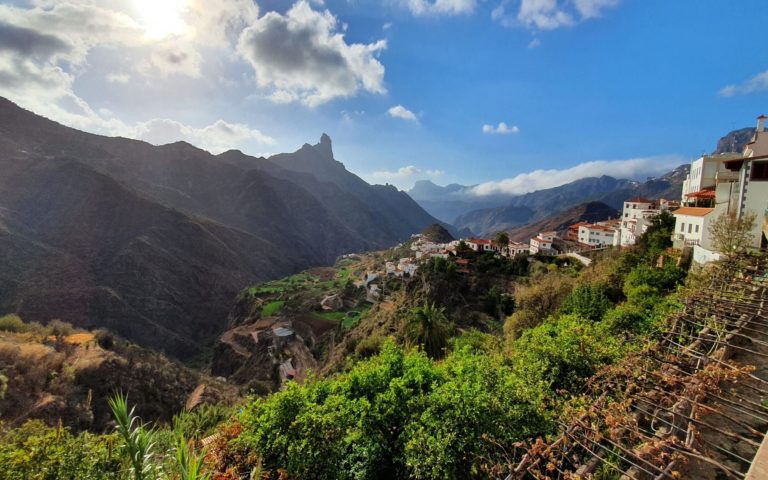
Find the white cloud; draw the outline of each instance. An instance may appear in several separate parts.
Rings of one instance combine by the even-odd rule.
[[[401,0],[413,14],[418,16],[427,15],[460,15],[473,13],[477,4],[477,0]]]
[[[258,20],[259,10],[253,0],[163,0],[162,5],[146,0],[33,0],[27,7],[0,5],[0,92],[23,107],[72,127],[101,134],[140,138],[156,143],[184,140],[215,152],[237,147],[275,144],[275,139],[249,126],[219,120],[205,127],[194,127],[169,119],[157,119],[131,124],[123,122],[108,109],[91,107],[87,101],[74,93],[75,82],[84,71],[92,70],[107,82],[130,88],[133,95],[137,85],[160,81],[169,75],[182,75],[195,79],[201,77],[201,66],[206,62],[202,52],[222,58],[222,51],[234,58],[234,46],[244,28]],[[122,65],[117,72],[99,71],[90,53],[97,49],[114,49]],[[137,75],[145,77],[148,82],[132,82]]]
[[[665,173],[672,167],[685,163],[685,159],[678,156],[658,156],[652,157],[612,161],[593,161],[582,163],[570,168],[560,170],[554,169],[542,169],[520,174],[514,177],[501,180],[482,183],[470,188],[468,193],[478,196],[497,194],[517,195],[544,189],[556,187],[579,179],[606,175],[618,178],[640,179]]]
[[[535,38],[531,40],[528,45],[528,48],[531,49],[535,48],[541,45],[541,43],[540,39],[536,38]]]
[[[719,94],[725,97],[729,97],[740,94],[749,94],[768,91],[768,70],[758,74],[741,84],[736,84],[728,85],[720,90]]]
[[[620,0],[521,0],[518,8],[514,8],[510,5],[519,3],[511,0],[502,0],[492,12],[492,18],[509,27],[521,26],[538,30],[553,30],[558,28],[572,26],[589,19],[602,16],[604,10],[619,4]]]
[[[219,153],[233,148],[237,148],[250,141],[265,145],[272,145],[276,143],[273,138],[243,124],[234,124],[219,120],[210,125],[200,128],[192,127],[170,119],[154,119],[139,124],[135,127],[133,137],[141,139],[156,145],[160,145],[182,140],[215,153]]]
[[[115,73],[109,74],[106,78],[108,82],[112,83],[125,84],[129,82],[131,77],[127,74],[123,73]]]
[[[392,107],[387,111],[388,115],[394,118],[398,118],[409,121],[418,121],[417,116],[411,111],[401,105],[397,105]]]
[[[279,102],[300,101],[309,106],[316,106],[338,97],[350,97],[362,90],[379,94],[387,92],[383,85],[384,67],[375,56],[387,46],[385,39],[368,44],[349,44],[345,41],[343,33],[339,33],[337,19],[327,10],[321,12],[313,10],[308,1],[300,0],[284,15],[274,12],[267,13],[242,32],[237,47],[239,54],[250,63],[256,74],[257,83],[262,87],[272,89],[269,98]]]
[[[488,134],[497,134],[504,135],[515,134],[519,133],[519,128],[516,126],[509,126],[504,122],[500,122],[495,128],[493,125],[487,124],[483,125],[482,128],[483,133]]]
[[[394,180],[410,178],[415,176],[428,177],[432,178],[442,176],[446,172],[435,169],[428,169],[424,170],[412,165],[401,167],[395,171],[382,170],[373,172],[371,177],[389,180]]]

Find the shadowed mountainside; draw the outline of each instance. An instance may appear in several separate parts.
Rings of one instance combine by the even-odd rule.
[[[106,326],[132,340],[184,358],[193,355],[224,329],[228,310],[237,293],[248,284],[282,276],[315,265],[331,263],[341,253],[390,247],[436,221],[405,194],[390,186],[370,186],[333,159],[330,138],[324,135],[316,146],[306,145],[293,154],[281,154],[269,159],[252,157],[234,150],[216,156],[183,142],[160,146],[134,140],[93,135],[68,128],[27,111],[0,98],[0,251],[0,313],[18,312],[28,321],[47,322],[56,317],[79,326]]]

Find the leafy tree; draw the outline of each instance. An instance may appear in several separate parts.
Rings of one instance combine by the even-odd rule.
[[[621,356],[622,346],[601,322],[587,322],[575,315],[564,315],[557,318],[553,318],[539,326],[524,332],[520,338],[512,344],[512,359],[516,370],[528,385],[543,384],[552,391],[565,390],[572,393],[577,392],[583,384],[583,380],[593,375],[598,367],[612,362]]]
[[[626,302],[606,312],[604,316],[604,321],[607,327],[614,333],[625,332],[641,332],[647,329],[650,316],[640,308],[636,303]]]
[[[752,231],[755,227],[756,215],[752,212],[748,212],[738,218],[735,214],[724,212],[709,225],[709,231],[715,249],[723,253],[739,253],[744,251],[752,245]]]
[[[605,312],[613,306],[605,292],[605,288],[600,285],[590,284],[580,284],[565,298],[561,310],[564,314],[575,314],[583,318],[595,321],[601,320]]]
[[[456,255],[463,258],[471,258],[474,256],[475,252],[468,246],[464,240],[461,240],[456,248]]]
[[[624,288],[625,294],[629,298],[629,291],[634,288],[641,287],[649,287],[656,290],[660,293],[673,290],[676,286],[682,282],[686,275],[686,271],[678,267],[671,262],[667,262],[663,267],[659,268],[645,264],[641,264],[631,270],[625,278]]]
[[[423,307],[418,307],[413,309],[410,316],[407,321],[405,331],[407,341],[418,346],[426,352],[429,357],[434,358],[438,358],[442,357],[449,337],[451,328],[443,308],[439,308],[432,304],[425,303]]]
[[[639,250],[644,253],[646,257],[655,259],[665,250],[673,245],[671,238],[675,225],[675,217],[668,210],[662,210],[659,214],[651,219],[651,223],[645,232],[638,241]]]

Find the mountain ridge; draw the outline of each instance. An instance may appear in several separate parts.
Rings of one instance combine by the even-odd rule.
[[[0,255],[0,313],[22,313],[25,320],[45,323],[54,318],[89,327],[107,326],[133,341],[185,359],[199,351],[224,329],[229,307],[244,285],[276,278],[313,266],[332,263],[340,254],[390,247],[437,221],[404,193],[390,187],[368,185],[333,158],[331,138],[324,134],[317,145],[305,145],[295,152],[266,158],[249,156],[234,150],[215,156],[184,141],[154,147],[143,141],[84,133],[28,112],[5,99],[0,99],[0,166],[5,174],[0,179],[0,241],[6,247]]]

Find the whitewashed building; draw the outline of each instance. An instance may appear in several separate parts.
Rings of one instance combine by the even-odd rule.
[[[529,246],[529,253],[532,255],[539,253],[548,254],[554,252],[553,245],[556,236],[556,232],[540,232],[537,236],[530,239]]]
[[[615,245],[619,232],[613,228],[598,224],[589,224],[585,225],[580,225],[578,231],[578,242],[594,248],[602,248]]]
[[[715,218],[725,212],[742,217],[748,213],[755,213],[757,220],[752,235],[751,247],[756,248],[765,248],[768,244],[768,224],[766,220],[768,211],[768,133],[765,129],[765,122],[768,117],[761,115],[758,119],[757,127],[753,138],[745,147],[741,157],[723,162],[727,173],[718,177],[716,192]]]
[[[620,246],[627,246],[634,245],[639,237],[644,233],[650,225],[650,220],[659,214],[660,210],[658,210],[654,201],[640,197],[635,197],[624,202],[621,220],[620,241]]]
[[[689,172],[683,184],[682,191],[681,201],[683,205],[691,203],[698,197],[702,197],[701,193],[715,188],[718,176],[726,172],[725,161],[741,157],[740,153],[724,153],[713,155],[704,155],[695,160],[691,163]]]
[[[698,245],[710,250],[709,228],[709,224],[713,217],[714,208],[688,207],[683,207],[672,212],[676,220],[674,231],[672,238],[674,246],[677,248]]]
[[[528,244],[512,241],[510,241],[508,247],[506,251],[508,256],[514,257],[514,256],[522,254],[528,254],[530,251],[530,245]]]

